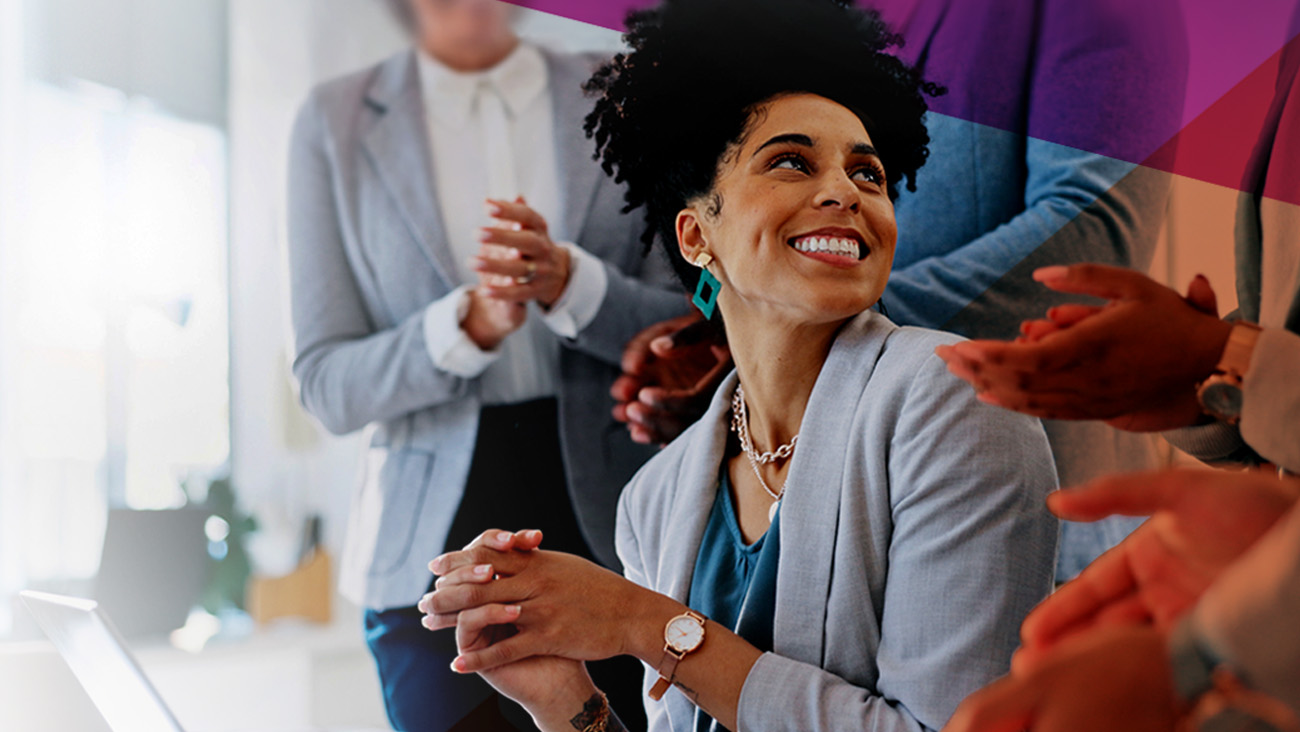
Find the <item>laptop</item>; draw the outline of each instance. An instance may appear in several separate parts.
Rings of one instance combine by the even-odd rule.
[[[116,732],[184,732],[182,728],[126,646],[123,638],[95,601],[24,590],[19,596],[56,647],[112,730]]]
[[[166,637],[170,632],[184,625],[192,608],[198,603],[209,576],[211,563],[204,527],[212,512],[200,506],[180,509],[153,511],[114,509],[109,511],[100,565],[96,577],[93,597],[104,615],[115,619],[118,634],[129,639]]]

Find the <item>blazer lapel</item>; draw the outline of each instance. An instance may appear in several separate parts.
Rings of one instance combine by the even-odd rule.
[[[845,483],[845,457],[849,452],[855,406],[869,379],[891,324],[868,311],[847,323],[837,337],[811,393],[801,425],[798,447],[793,456],[781,509],[780,536],[783,557],[778,568],[776,611],[774,622],[774,651],[783,656],[817,665],[824,661],[826,616],[837,540],[841,492]],[[784,561],[796,546],[803,562]]]
[[[734,371],[719,386],[709,408],[700,420],[700,428],[708,427],[707,435],[691,441],[679,468],[670,516],[661,544],[667,551],[660,551],[661,561],[654,581],[658,591],[684,603],[688,601],[695,563],[719,485],[719,472],[725,452],[730,412],[730,397],[735,388],[737,377]],[[668,720],[693,720],[695,706],[682,694],[673,689],[662,701],[669,706]],[[679,731],[673,725],[676,732],[690,732],[690,725]]]
[[[738,378],[733,371],[719,386],[707,411],[700,419],[700,428],[707,428],[707,436],[691,441],[679,468],[677,487],[662,545],[670,550],[661,553],[662,559],[655,582],[659,591],[683,602],[688,600],[695,562],[719,485],[719,474],[725,452],[730,412],[730,400]]]
[[[590,75],[582,56],[561,57],[546,49],[542,49],[548,69],[553,104],[555,149],[561,192],[564,229],[570,241],[576,242],[580,239],[599,182],[604,173],[593,158],[594,144],[582,132],[586,117],[594,105],[584,94],[581,87]]]
[[[401,213],[406,224],[448,289],[458,286],[457,271],[446,238],[438,206],[437,194],[430,167],[431,155],[414,51],[391,59],[381,69],[368,93],[367,103],[379,115],[374,124],[363,136],[362,146]]]

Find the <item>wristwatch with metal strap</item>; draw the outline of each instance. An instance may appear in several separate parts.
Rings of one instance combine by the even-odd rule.
[[[1262,328],[1256,324],[1240,321],[1234,324],[1214,373],[1199,385],[1197,392],[1198,401],[1205,412],[1221,421],[1234,425],[1240,421],[1243,400],[1242,393],[1244,377],[1249,368],[1254,348]]]

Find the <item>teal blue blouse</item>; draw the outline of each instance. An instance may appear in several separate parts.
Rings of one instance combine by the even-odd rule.
[[[771,651],[776,594],[777,569],[779,557],[779,508],[768,530],[752,544],[745,544],[739,527],[725,465],[721,473],[719,490],[706,527],[694,568],[688,603],[691,608],[717,623],[729,628],[763,652]],[[699,732],[712,732],[723,728],[701,710],[697,710],[695,729]]]

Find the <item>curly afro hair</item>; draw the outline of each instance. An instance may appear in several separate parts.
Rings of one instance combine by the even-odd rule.
[[[625,213],[645,206],[647,227],[642,238],[648,249],[657,236],[686,288],[694,288],[699,274],[677,252],[675,222],[678,211],[711,191],[727,150],[742,141],[752,116],[767,101],[788,93],[811,93],[831,99],[857,114],[871,137],[889,177],[888,194],[896,199],[898,182],[906,178],[910,190],[915,190],[914,175],[927,158],[929,137],[922,119],[927,107],[924,95],[941,95],[945,90],[922,79],[920,72],[884,51],[902,43],[875,11],[856,8],[840,0],[664,0],[658,8],[629,13],[624,41],[633,49],[602,66],[583,88],[598,99],[584,126],[606,173],[627,185]]]

